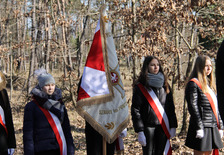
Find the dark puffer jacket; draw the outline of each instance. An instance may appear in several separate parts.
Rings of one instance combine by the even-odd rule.
[[[144,131],[144,128],[147,127],[155,127],[156,125],[160,125],[160,123],[154,111],[143,94],[142,93],[139,87],[137,85],[134,87],[132,101],[131,112],[133,124],[136,133],[137,132]],[[177,122],[173,100],[172,93],[166,94],[164,88],[156,89],[157,88],[152,88],[152,89],[155,93],[163,106],[169,120],[170,129],[171,128],[177,128]]]
[[[34,155],[35,152],[39,152],[43,151],[59,149],[59,146],[54,133],[45,115],[34,101],[30,101],[25,107],[24,116],[23,134],[24,150],[24,154],[27,155]],[[68,155],[73,155],[74,153],[74,148],[73,139],[71,134],[70,125],[67,113],[66,108],[64,108],[64,119],[62,124],[61,125],[63,130],[67,145],[67,151]],[[35,97],[39,99],[35,101],[45,101],[45,99],[39,100],[41,99],[37,97]]]
[[[191,116],[190,119],[190,123],[196,130],[203,129],[205,128],[203,127],[213,127],[217,126],[217,122],[208,99],[206,96],[195,82],[191,81],[187,84],[185,91],[185,97],[187,101],[188,105],[188,109]],[[219,114],[218,116],[221,129],[223,129],[223,123]]]

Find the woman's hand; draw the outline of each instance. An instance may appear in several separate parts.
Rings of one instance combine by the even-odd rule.
[[[223,136],[223,130],[219,130],[220,137],[222,138]]]
[[[138,141],[142,146],[146,146],[146,138],[143,131],[139,132],[138,133]]]
[[[119,137],[123,138],[127,136],[127,128],[126,128],[120,133]]]
[[[196,138],[202,139],[204,136],[204,130],[202,129],[198,130],[196,132]]]
[[[9,150],[8,148],[8,155],[13,155],[15,151],[15,149],[14,148],[10,148]]]
[[[170,138],[173,138],[176,134],[176,128],[171,128],[170,131]]]

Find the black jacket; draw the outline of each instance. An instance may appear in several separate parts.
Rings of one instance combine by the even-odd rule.
[[[2,108],[4,112],[5,118],[6,127],[8,132],[8,136],[7,134],[4,127],[0,124],[0,152],[3,151],[7,151],[8,148],[16,148],[16,144],[15,135],[14,129],[12,116],[11,109],[8,97],[7,91],[4,89],[0,91],[0,105]]]
[[[54,133],[45,115],[34,101],[30,101],[25,107],[24,116],[23,133],[24,153],[26,155],[34,155],[35,152],[40,152],[50,150],[60,149]],[[62,124],[61,125],[63,130],[67,145],[67,151],[68,155],[73,155],[75,150],[74,149],[73,139],[71,133],[70,125],[68,115],[65,107],[64,110],[64,119]],[[40,104],[39,102],[44,101],[44,99],[40,100],[42,99],[36,97],[35,100]]]
[[[134,87],[132,101],[131,112],[133,124],[136,133],[137,132],[144,131],[144,128],[147,127],[155,127],[156,125],[160,125],[159,121],[155,113],[145,97],[142,93],[139,87],[137,85]],[[173,101],[172,93],[166,94],[164,87],[159,89],[153,88],[152,89],[155,93],[163,106],[169,120],[170,129],[171,128],[177,128],[177,121],[175,111],[175,107]]]
[[[216,61],[216,71],[215,69],[216,77],[217,94],[217,96],[219,109],[222,120],[224,120],[224,70],[223,72],[224,64],[224,39],[218,51]]]
[[[195,82],[191,81],[189,81],[186,87],[185,92],[185,97],[188,104],[188,108],[190,115],[190,125],[193,126],[194,126],[195,130],[204,129],[204,127],[213,127],[217,126],[217,122],[208,99],[206,96]],[[223,128],[223,123],[219,114],[218,116],[221,129]]]

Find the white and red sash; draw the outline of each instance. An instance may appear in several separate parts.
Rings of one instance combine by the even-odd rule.
[[[220,126],[217,113],[218,109],[217,111],[217,106],[215,106],[214,101],[210,93],[205,93],[205,94],[209,101],[213,112],[216,118],[218,128],[220,129]],[[197,80],[199,79],[194,78],[189,81],[191,81],[195,82],[199,87],[200,88],[202,89],[201,83]]]
[[[215,98],[211,96],[215,96],[212,94],[211,93],[215,93],[210,91],[212,91],[208,86],[208,88],[210,92],[210,93],[204,93],[208,99],[211,106],[211,107],[216,119],[218,128],[220,129],[220,126],[218,116],[218,109],[216,104],[215,106],[214,100],[215,102]],[[195,82],[199,87],[201,90],[202,88],[201,83],[197,80],[199,79],[194,78],[189,81],[191,81]],[[219,155],[219,153],[218,149],[214,149],[213,151],[213,155]]]
[[[155,113],[164,131],[167,137],[167,140],[166,145],[164,150],[164,154],[167,155],[171,155],[172,153],[172,151],[169,139],[170,139],[170,132],[169,121],[164,109],[161,104],[155,93],[152,90],[148,91],[142,84],[138,84],[138,86],[142,92],[143,94],[146,98],[148,102],[151,106]]]
[[[4,128],[7,134],[8,134],[8,131],[5,124],[5,118],[4,111],[0,105],[0,123]]]
[[[67,146],[65,138],[61,125],[60,121],[57,116],[54,115],[54,114],[47,110],[43,108],[35,101],[35,102],[42,112],[43,112],[47,119],[51,127],[52,128],[58,142],[60,149],[60,155],[67,155]]]

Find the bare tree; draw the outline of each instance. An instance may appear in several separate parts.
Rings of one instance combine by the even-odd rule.
[[[33,2],[32,13],[32,30],[31,28],[32,35],[31,33],[32,37],[32,40],[31,51],[29,59],[30,60],[28,80],[27,85],[28,83],[27,88],[27,93],[28,95],[31,90],[32,83],[33,79],[35,58],[36,42],[37,35],[36,37],[37,31],[36,15],[36,0],[31,1]]]

